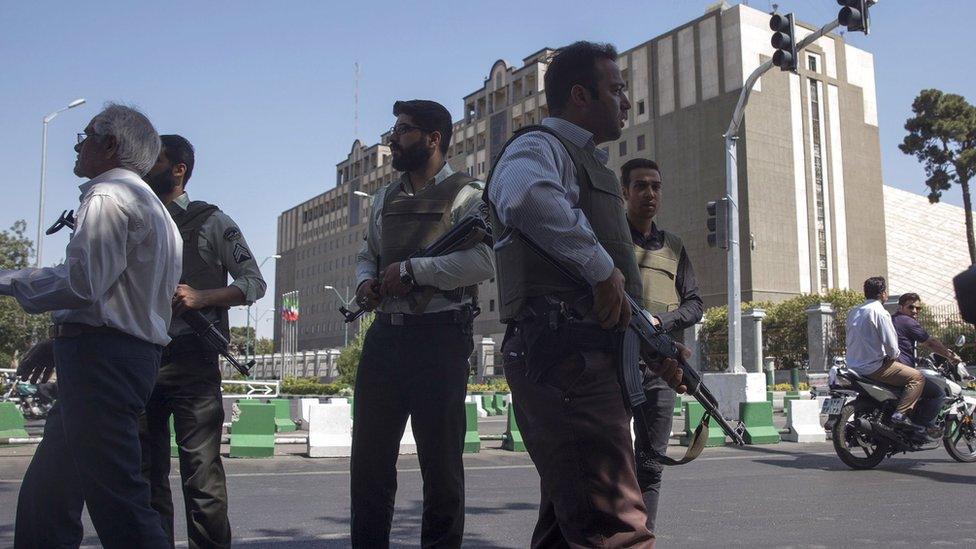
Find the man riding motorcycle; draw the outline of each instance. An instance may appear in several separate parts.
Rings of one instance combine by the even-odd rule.
[[[846,360],[848,368],[863,376],[884,384],[903,388],[896,410],[891,417],[891,424],[896,427],[925,434],[926,426],[917,424],[910,419],[909,415],[922,395],[925,385],[925,378],[919,371],[898,361],[900,354],[897,334],[890,315],[882,306],[888,297],[886,281],[883,277],[870,277],[864,283],[863,289],[866,300],[863,304],[849,311],[846,326]]]

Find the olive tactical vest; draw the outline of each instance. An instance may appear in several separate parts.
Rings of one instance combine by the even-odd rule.
[[[400,193],[401,185],[397,182],[388,185],[385,191],[381,216],[381,236],[379,266],[380,272],[390,265],[407,259],[413,254],[427,246],[451,229],[452,225],[451,217],[453,205],[459,192],[476,179],[462,172],[455,172],[439,183],[426,185],[412,196]],[[447,291],[437,290],[437,292],[457,302],[462,301],[465,295],[476,296],[477,285]]]
[[[577,205],[586,217],[598,240],[611,257],[616,268],[620,269],[626,280],[625,291],[636,300],[640,300],[642,294],[641,279],[635,256],[629,225],[626,219],[621,187],[615,173],[600,162],[592,152],[578,147],[548,127],[536,125],[522,128],[509,139],[502,151],[514,140],[523,134],[532,131],[542,131],[555,136],[568,152],[574,164],[580,191]],[[513,230],[502,224],[493,205],[489,202],[493,230],[499,240],[512,236],[510,240],[496,251],[496,273],[500,303],[500,321],[507,322],[519,317],[527,300],[534,297],[549,296],[565,301],[571,301],[591,291],[569,282],[535,252],[513,234]],[[488,186],[492,184],[493,166],[486,185],[484,196],[488,202]]]
[[[213,267],[206,263],[199,252],[199,242],[200,230],[204,224],[220,208],[202,201],[191,201],[185,211],[174,203],[169,204],[167,208],[178,227],[183,241],[183,267],[180,283],[188,285],[197,290],[207,290],[227,287],[228,270],[223,266]],[[211,307],[200,310],[211,321],[216,320],[219,331],[230,341],[228,314],[228,308]],[[221,243],[211,243],[217,245]]]
[[[643,297],[642,302],[645,309],[652,314],[658,314],[675,310],[680,304],[680,300],[675,283],[679,262],[683,248],[683,243],[679,237],[666,231],[660,231],[665,243],[660,250],[650,250],[635,245],[636,256],[641,275],[643,287]]]

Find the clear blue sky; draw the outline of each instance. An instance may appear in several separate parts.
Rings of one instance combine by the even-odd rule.
[[[578,39],[609,41],[625,50],[702,14],[709,1],[675,0],[595,2],[572,0],[521,2],[188,2],[20,2],[0,0],[0,188],[0,228],[22,218],[36,231],[42,116],[82,96],[89,104],[62,114],[49,128],[47,222],[77,203],[77,178],[72,175],[75,137],[106,100],[135,104],[149,116],[161,133],[182,133],[196,146],[198,160],[189,188],[192,197],[215,202],[237,220],[259,259],[275,253],[277,213],[335,185],[334,166],[348,154],[353,138],[353,63],[361,63],[359,137],[371,144],[392,123],[391,106],[395,99],[422,97],[441,101],[459,119],[463,96],[479,88],[493,61],[501,58],[512,64],[545,46],[557,47]],[[875,54],[884,182],[924,194],[924,175],[918,163],[897,150],[913,97],[923,88],[934,87],[976,98],[976,79],[969,60],[972,21],[976,19],[976,3],[965,1],[916,2],[883,0],[872,10],[872,35],[848,35],[849,41]],[[837,15],[834,0],[779,1],[781,12],[794,11],[802,21],[820,25]],[[60,260],[66,238],[62,235],[45,240],[46,264]],[[268,262],[269,296],[258,303],[258,312],[273,306],[273,269]],[[945,201],[961,206],[961,194],[954,188]],[[768,12],[772,2],[752,0],[749,5]],[[270,335],[271,322],[261,321],[260,334]],[[231,321],[243,325],[244,313],[234,312]]]

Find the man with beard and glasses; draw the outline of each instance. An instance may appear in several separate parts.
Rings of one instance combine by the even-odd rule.
[[[663,195],[663,181],[658,164],[647,158],[633,158],[621,167],[621,183],[627,207],[627,217],[641,275],[643,288],[643,306],[652,316],[652,323],[679,339],[681,331],[701,320],[703,313],[703,302],[700,296],[694,270],[679,236],[660,229],[654,219],[661,210]],[[645,370],[644,390],[647,402],[640,407],[634,418],[637,477],[647,509],[647,527],[652,532],[657,532],[655,523],[659,499],[663,466],[652,458],[654,453],[662,455],[666,452],[671,431],[675,393],[655,372]]]
[[[630,427],[631,415],[619,378],[623,333],[633,314],[627,297],[640,301],[643,287],[616,173],[606,167],[607,154],[596,146],[619,138],[630,107],[614,46],[580,41],[561,49],[549,64],[545,77],[545,93],[551,115],[539,125],[522,128],[506,144],[489,176],[486,194],[494,233],[501,320],[508,325],[502,347],[505,374],[512,391],[514,412],[528,451],[542,479],[539,515],[531,541],[531,547],[651,547],[653,543],[636,475]],[[649,365],[680,392],[681,372],[675,360]],[[591,288],[579,287],[543,258],[539,248],[586,281]],[[566,312],[585,303],[593,305],[582,320]]]
[[[164,350],[158,377],[145,411],[145,424],[141,433],[143,452],[143,472],[151,484],[151,506],[158,511],[172,546],[174,542],[174,510],[169,480],[170,464],[169,419],[172,415],[178,449],[189,544],[191,548],[231,547],[231,531],[227,513],[227,495],[225,475],[220,455],[220,442],[224,417],[220,387],[221,378],[217,354],[205,346],[179,315],[186,310],[200,310],[229,341],[228,307],[253,303],[265,294],[266,284],[237,224],[215,206],[203,201],[191,201],[185,190],[194,169],[194,149],[186,139],[178,135],[161,135],[162,146],[155,164],[144,178],[163,202],[179,228],[183,243],[182,275],[173,300],[174,315],[169,327],[170,342]],[[227,284],[228,273],[234,278],[233,283]]]
[[[351,514],[352,546],[371,548],[388,547],[397,482],[396,464],[399,444],[409,416],[416,441],[424,487],[421,545],[425,547],[460,547],[464,523],[464,481],[462,455],[465,424],[464,400],[473,342],[472,320],[477,313],[477,283],[492,277],[494,272],[490,247],[484,243],[435,258],[407,258],[442,235],[465,216],[478,215],[483,184],[464,173],[454,172],[444,159],[453,134],[450,113],[433,100],[396,101],[393,110],[396,120],[389,137],[393,168],[403,173],[399,179],[376,191],[364,243],[357,257],[357,302],[364,308],[378,312],[365,337],[355,387],[351,474]]]

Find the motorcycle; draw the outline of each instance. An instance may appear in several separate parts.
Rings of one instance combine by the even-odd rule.
[[[55,401],[57,388],[55,383],[32,384],[18,380],[16,375],[7,375],[7,388],[0,398],[0,402],[13,402],[19,407],[25,419],[45,419],[53,406]]]
[[[829,417],[823,427],[831,433],[834,449],[841,461],[853,469],[870,469],[882,462],[885,458],[901,452],[912,452],[936,448],[939,442],[932,442],[922,433],[893,427],[890,420],[900,396],[901,388],[886,385],[867,378],[847,368],[843,362],[836,361],[829,375],[829,398],[822,404],[822,413]],[[937,417],[935,427],[948,454],[957,462],[976,463],[976,397],[963,394],[962,385],[975,379],[969,372],[964,361],[954,364],[944,357],[933,355],[933,358],[924,358],[919,361],[919,370],[926,378],[944,391],[945,399]],[[965,345],[965,336],[960,336],[955,347]]]

